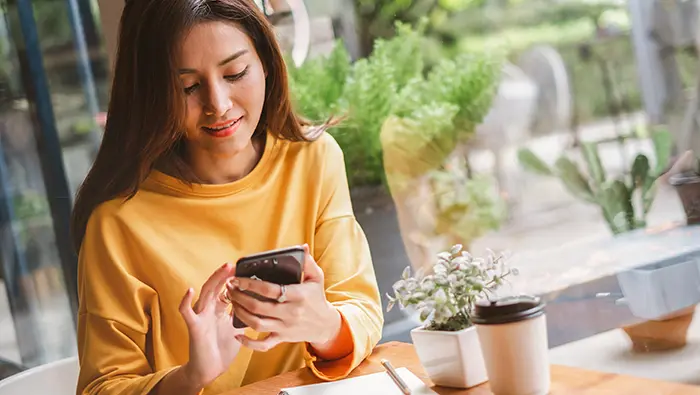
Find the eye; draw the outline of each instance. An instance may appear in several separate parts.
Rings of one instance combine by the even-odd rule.
[[[188,95],[193,93],[199,86],[199,84],[197,83],[185,88],[184,87],[184,92]]]
[[[225,76],[226,80],[227,80],[230,82],[235,82],[241,79],[247,74],[248,70],[248,66],[246,66],[246,68],[242,71],[239,73],[231,75]]]

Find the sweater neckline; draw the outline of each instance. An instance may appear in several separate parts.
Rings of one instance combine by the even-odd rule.
[[[276,141],[268,131],[266,135],[265,145],[262,156],[252,171],[240,179],[232,182],[219,184],[210,184],[194,183],[188,184],[178,178],[174,177],[155,169],[151,171],[148,179],[164,187],[181,195],[199,197],[219,197],[234,194],[246,189],[260,180],[262,180],[270,164],[270,159],[273,150],[273,146]]]

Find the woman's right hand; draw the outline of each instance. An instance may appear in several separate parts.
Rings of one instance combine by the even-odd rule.
[[[244,330],[233,327],[231,314],[228,309],[229,302],[222,299],[222,292],[225,288],[226,281],[233,277],[234,267],[230,264],[226,264],[215,271],[203,285],[198,300],[192,305],[195,290],[189,289],[182,300],[179,310],[187,326],[189,334],[189,362],[183,366],[187,378],[197,387],[201,389],[213,381],[228,369],[240,350],[241,344],[236,339],[236,335],[242,334]]]

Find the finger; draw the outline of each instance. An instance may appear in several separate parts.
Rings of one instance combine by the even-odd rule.
[[[304,248],[305,257],[304,262],[304,282],[318,282],[323,283],[324,279],[324,275],[322,270],[314,258],[311,254],[308,244],[304,244],[303,248]]]
[[[283,326],[282,322],[277,319],[269,317],[261,316],[252,313],[242,306],[235,303],[233,305],[233,312],[234,316],[244,322],[252,329],[258,332],[271,332],[281,330]]]
[[[218,315],[223,313],[227,311],[228,307],[232,304],[229,295],[229,291],[224,287],[221,292],[219,292],[216,302],[214,311]]]
[[[271,349],[281,343],[282,341],[281,337],[276,333],[272,333],[264,339],[260,340],[255,340],[248,337],[244,335],[239,335],[235,337],[243,346],[253,350],[262,352],[267,351]]]
[[[181,301],[179,308],[179,310],[188,328],[191,328],[194,324],[196,319],[196,315],[192,308],[192,301],[194,296],[194,290],[191,288],[187,290],[187,291]]]
[[[226,263],[219,268],[210,276],[202,287],[202,294],[213,294],[219,291],[222,287],[226,280],[232,276],[233,265],[229,263]]]
[[[234,289],[251,292],[263,297],[276,300],[281,295],[280,285],[260,280],[256,280],[251,278],[244,278],[240,277],[233,280],[229,289]]]
[[[195,304],[194,311],[199,314],[209,302],[214,299],[218,299],[218,293],[222,288],[227,279],[232,276],[233,265],[226,263],[214,272],[207,280],[202,287],[202,290],[199,298]]]
[[[245,297],[257,299],[247,293],[252,293],[265,298],[269,299],[268,303],[277,304],[277,300],[282,294],[282,289],[280,285],[263,281],[246,278],[237,278],[230,284],[226,284],[229,291],[229,298],[233,301],[238,302]],[[285,293],[287,302],[294,302],[302,300],[304,297],[302,290],[302,284],[291,284],[285,286]]]
[[[259,300],[255,297],[239,290],[234,289],[229,291],[229,293],[232,304],[236,304],[244,307],[248,311],[256,315],[265,316],[276,318],[279,318],[276,313],[276,307],[280,304],[273,301]]]

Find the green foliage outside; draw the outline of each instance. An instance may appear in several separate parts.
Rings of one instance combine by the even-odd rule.
[[[470,135],[489,109],[500,70],[499,61],[483,54],[463,52],[453,59],[442,58],[431,70],[427,70],[421,55],[422,30],[397,23],[397,35],[390,40],[378,39],[371,55],[352,63],[343,45],[338,42],[330,56],[310,60],[298,68],[289,65],[291,89],[296,109],[305,117],[314,121],[322,121],[332,116],[346,116],[345,122],[331,131],[345,150],[348,169],[353,169],[349,179],[352,185],[377,185],[384,181],[380,133],[386,121],[392,116],[415,124],[421,135],[432,135],[426,140],[449,149],[460,139]],[[434,164],[440,163],[444,158],[435,158]]]
[[[333,116],[345,116],[344,122],[330,131],[343,149],[351,187],[387,185],[396,200],[410,192],[416,180],[427,177],[434,198],[435,228],[430,231],[465,243],[481,235],[485,230],[497,228],[505,217],[505,207],[500,197],[493,192],[493,181],[487,177],[468,175],[466,164],[450,165],[446,161],[459,144],[470,139],[490,108],[500,76],[502,58],[480,52],[461,52],[453,58],[441,57],[428,68],[422,55],[425,24],[414,29],[407,25],[398,23],[396,36],[388,40],[378,39],[370,56],[352,63],[343,45],[338,42],[329,56],[311,59],[298,68],[288,61],[292,96],[296,110],[307,119],[321,122]]]
[[[586,165],[586,172],[582,171],[573,160],[565,155],[560,156],[553,166],[548,165],[529,149],[519,149],[518,158],[523,167],[536,174],[552,177],[557,177],[572,195],[588,203],[597,205],[612,234],[619,234],[646,226],[646,219],[657,193],[658,186],[657,179],[669,164],[673,142],[671,135],[666,129],[652,131],[651,138],[654,148],[655,166],[645,154],[638,154],[633,162],[629,173],[616,176],[607,173],[602,164],[598,150],[598,143],[586,142],[581,145],[580,153]]]
[[[570,80],[575,108],[575,122],[581,124],[612,116],[619,110],[625,112],[642,110],[642,99],[633,46],[628,31],[630,24],[625,5],[610,1],[574,1],[532,0],[523,1],[505,0],[456,0],[452,1],[412,0],[354,0],[358,6],[361,32],[372,37],[390,37],[394,19],[413,24],[422,17],[427,16],[429,23],[427,27],[423,53],[428,67],[436,60],[444,56],[451,57],[462,51],[499,51],[515,62],[521,53],[538,44],[550,44],[559,51],[570,72]],[[609,62],[617,97],[609,104],[604,87],[601,66],[597,61],[583,59],[580,55],[582,45],[591,47],[593,53]],[[686,83],[691,85],[697,61],[681,55],[680,60]],[[615,37],[597,38],[596,28],[610,26],[612,22],[620,31]],[[367,37],[363,42],[372,42]]]

